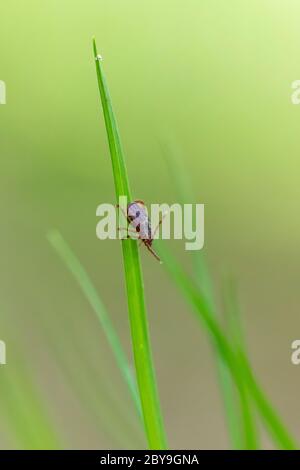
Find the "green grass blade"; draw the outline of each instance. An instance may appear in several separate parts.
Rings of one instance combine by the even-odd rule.
[[[228,428],[231,445],[233,449],[239,449],[243,448],[240,432],[240,412],[237,400],[237,392],[230,369],[222,356],[219,354],[216,348],[216,363],[218,375],[218,379],[224,405],[226,420]],[[196,284],[209,304],[211,314],[216,315],[216,308],[214,298],[214,293],[212,283],[204,257],[200,250],[193,253],[194,269]],[[243,397],[240,397],[241,403]],[[237,390],[240,394],[240,389]]]
[[[144,289],[139,254],[136,241],[130,239],[122,241],[122,247],[127,294],[128,308],[135,365],[145,427],[148,442],[150,449],[166,449],[166,439],[160,407],[149,337],[146,308],[144,297]],[[97,76],[107,134],[111,158],[117,199],[121,196],[127,196],[128,200],[132,201],[125,163],[118,130],[111,102],[102,67],[101,59],[98,59],[97,47],[94,39],[93,45]]]
[[[232,281],[229,282],[225,282],[224,295],[224,309],[228,327],[228,336],[232,345],[236,352],[236,355],[240,370],[243,373],[244,368],[241,353],[247,357],[244,338],[242,332],[240,316],[235,287]],[[260,447],[258,429],[255,420],[255,413],[253,409],[253,401],[249,391],[246,376],[239,389],[239,393],[241,416],[242,440],[241,447],[244,449],[257,449]]]
[[[242,383],[240,388],[239,393],[241,412],[241,419],[242,435],[243,439],[241,445],[242,449],[251,450],[255,450],[260,448],[259,442],[259,438],[253,412],[252,403],[251,397],[246,383]]]
[[[93,309],[102,327],[115,358],[116,362],[127,385],[137,410],[141,416],[141,409],[139,396],[134,376],[133,376],[130,364],[123,349],[121,342],[107,311],[86,271],[71,249],[58,231],[54,230],[47,234],[48,240],[52,246],[61,258],[78,283],[80,287]]]
[[[78,317],[71,309],[63,307],[55,320],[46,315],[40,315],[38,319],[40,332],[45,340],[53,361],[56,365],[56,371],[63,388],[71,394],[81,405],[84,412],[86,422],[93,428],[105,432],[105,436],[113,448],[126,449],[136,445],[140,448],[145,448],[143,428],[135,410],[124,396],[123,389],[116,388],[114,383],[108,375],[103,363],[105,359],[98,357],[99,351],[98,346],[96,354],[92,344],[86,345],[89,337],[89,329],[82,330],[89,319],[84,316],[83,321],[78,321]],[[72,445],[72,419],[64,422],[65,446]],[[58,276],[57,283],[61,282]]]
[[[12,435],[15,439],[15,448],[29,450],[62,449],[61,439],[56,427],[48,413],[46,399],[40,391],[29,372],[22,362],[23,354],[19,351],[14,350],[11,360],[13,365],[9,368],[4,367],[0,377],[1,403],[0,405],[3,416],[7,418],[7,425]]]
[[[242,388],[244,380],[246,380],[251,394],[268,430],[273,438],[274,442],[282,449],[297,449],[296,443],[289,433],[257,383],[252,371],[251,367],[246,357],[242,354],[242,368],[239,366],[236,354],[215,318],[208,303],[205,298],[199,291],[193,280],[189,278],[174,258],[161,244],[157,243],[156,248],[166,267],[176,283],[179,287],[199,318],[214,342],[217,349],[230,369],[238,388]]]
[[[263,419],[266,426],[273,440],[281,450],[294,450],[299,448],[294,439],[290,434],[282,422],[276,411],[270,403],[261,387],[257,382],[247,358],[242,355],[241,359],[245,374],[246,374],[249,387],[251,391],[251,395],[254,400],[258,410]]]
[[[231,373],[226,363],[216,349],[216,357],[217,377],[221,392],[229,434],[231,444],[234,450],[241,448],[240,425],[240,418],[237,407],[236,392],[233,382]],[[182,158],[178,151],[177,146],[168,142],[168,144],[162,144],[162,149],[167,165],[169,174],[174,184],[176,194],[179,201],[183,204],[192,203],[194,197],[190,182],[187,177]],[[215,313],[214,291],[203,252],[198,250],[190,252],[192,259],[195,282],[209,304],[211,313]]]
[[[189,203],[193,202],[194,196],[193,191],[191,186],[191,182],[187,176],[186,167],[183,162],[183,158],[178,150],[178,146],[171,140],[165,142],[161,142],[161,146],[162,154],[166,162],[167,167],[170,179],[174,185],[176,194],[177,197],[182,204]]]
[[[227,425],[231,448],[235,450],[242,449],[243,446],[240,434],[240,418],[239,414],[237,410],[237,397],[235,391],[234,383],[232,379],[232,375],[228,367],[226,362],[221,358],[219,358],[217,364],[219,381],[222,392],[222,396],[224,405],[226,421]]]

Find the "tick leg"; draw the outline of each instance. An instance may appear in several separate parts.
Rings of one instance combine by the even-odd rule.
[[[154,230],[152,234],[152,239],[156,238],[155,237],[155,233],[156,234],[159,228],[162,223],[164,218],[166,217],[167,213],[166,211],[161,218],[159,222]]]
[[[146,244],[145,245],[146,247],[150,252],[160,263],[161,265],[162,263],[162,262],[159,256],[158,255],[153,249],[150,245]]]
[[[124,230],[127,232],[127,238],[131,238],[130,237],[128,234],[128,232],[136,234],[139,233],[134,229],[133,229],[126,227],[128,228],[122,227],[120,227],[117,229],[120,233],[123,229]],[[140,240],[140,237],[135,238]]]

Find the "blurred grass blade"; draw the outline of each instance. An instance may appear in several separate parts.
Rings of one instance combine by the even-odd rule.
[[[235,286],[230,278],[230,280],[224,282],[224,309],[228,327],[228,336],[232,345],[236,352],[237,362],[242,373],[244,369],[243,360],[241,356],[241,353],[246,356],[245,344],[241,326],[240,317]],[[248,389],[247,380],[245,377],[239,389],[239,393],[241,414],[242,440],[241,445],[243,449],[257,449],[260,447],[258,429],[255,422],[255,412],[253,409],[253,401]]]
[[[215,348],[216,355],[216,363],[218,379],[225,411],[230,440],[233,449],[241,449],[240,424],[240,418],[237,407],[236,390],[233,383],[232,376],[227,364]],[[162,149],[166,162],[169,174],[174,184],[175,190],[178,200],[182,204],[192,203],[194,197],[190,182],[186,176],[186,173],[181,156],[178,151],[178,146],[171,142],[166,143],[162,143]],[[209,304],[211,313],[215,313],[214,293],[203,251],[198,250],[189,252],[192,258],[193,268],[195,281],[198,287]]]
[[[218,373],[218,377],[222,394],[223,401],[224,405],[225,413],[228,429],[229,437],[232,449],[237,450],[242,449],[242,442],[240,434],[240,423],[239,414],[237,408],[237,398],[231,372],[226,363],[222,358],[218,358],[217,365]]]
[[[135,363],[136,373],[141,401],[143,415],[148,444],[151,449],[165,449],[167,444],[160,407],[149,337],[146,308],[144,297],[144,289],[139,255],[136,240],[122,240],[122,247],[127,294],[128,308],[131,330],[131,334]],[[101,63],[101,59],[98,55],[95,39],[93,45],[97,76],[111,158],[117,199],[121,196],[127,196],[128,202],[132,201],[125,163],[118,130],[112,106]]]
[[[267,428],[275,443],[277,443],[278,447],[285,450],[294,450],[298,448],[294,440],[284,426],[276,412],[269,402],[260,386],[258,384],[252,372],[251,367],[249,364],[247,357],[242,357],[242,363],[245,369],[245,372],[248,376],[249,389],[259,411],[265,422]]]
[[[259,438],[256,425],[254,418],[254,413],[251,405],[252,400],[246,383],[242,381],[239,393],[241,412],[241,421],[242,435],[243,441],[242,439],[241,445],[242,449],[251,450],[255,450],[260,448],[259,442]]]
[[[177,285],[179,286],[187,300],[192,305],[195,312],[210,335],[223,359],[227,362],[238,388],[243,387],[244,380],[246,380],[250,392],[263,419],[266,426],[277,445],[283,449],[296,449],[297,447],[294,440],[284,426],[276,412],[268,401],[263,392],[257,383],[246,356],[241,353],[242,367],[238,363],[235,352],[227,339],[218,323],[215,319],[210,307],[205,298],[197,288],[193,280],[189,278],[174,258],[162,244],[157,242],[157,250],[164,263]]]
[[[141,415],[141,407],[135,379],[120,340],[108,314],[107,311],[86,271],[61,235],[58,231],[52,231],[47,234],[49,242],[59,255],[66,265],[78,283],[93,309],[102,327],[115,358],[116,362],[129,389],[132,398],[139,414]]]
[[[178,150],[178,146],[173,141],[169,139],[168,141],[162,141],[161,146],[162,154],[165,160],[167,167],[170,179],[174,185],[176,194],[180,202],[183,204],[192,202],[194,198],[192,187],[188,177],[187,176],[186,166],[183,164],[183,160]]]
[[[7,425],[16,441],[16,448],[28,450],[53,450],[62,448],[59,436],[50,418],[44,398],[33,382],[28,370],[24,366],[22,362],[23,355],[19,350],[17,354],[15,347],[11,361],[12,366],[1,370],[0,384],[1,394],[1,401],[0,405],[2,413],[7,419]]]
[[[78,314],[69,308],[62,308],[55,322],[47,315],[42,314],[38,317],[39,329],[45,339],[47,345],[53,361],[56,365],[59,381],[82,406],[86,420],[91,428],[105,431],[105,435],[111,442],[112,447],[122,449],[132,448],[133,444],[143,449],[145,445],[141,433],[144,437],[143,428],[134,407],[128,401],[121,389],[116,387],[107,374],[104,357],[99,357],[99,348],[95,351],[92,345],[88,343],[90,335],[87,316],[78,319]],[[65,422],[66,426],[67,446],[71,443],[73,423],[72,419]],[[57,283],[61,282],[61,279],[57,278]]]
[[[216,361],[217,365],[218,379],[221,391],[229,433],[230,441],[233,449],[239,449],[243,448],[240,432],[240,415],[237,400],[236,388],[232,376],[231,372],[223,358],[216,348]],[[215,315],[216,309],[212,284],[204,257],[203,253],[201,251],[193,252],[194,270],[197,285],[210,306],[210,312]]]

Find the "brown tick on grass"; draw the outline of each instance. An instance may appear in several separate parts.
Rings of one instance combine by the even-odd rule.
[[[129,227],[125,228],[120,228],[117,230],[127,230],[127,232],[131,232],[136,234],[136,238],[141,241],[139,242],[144,245],[156,259],[162,263],[161,259],[154,250],[152,246],[155,235],[162,221],[162,218],[158,224],[154,231],[152,231],[151,224],[148,215],[146,207],[144,202],[140,200],[135,200],[127,205],[127,213],[123,210],[126,219],[132,228]],[[119,205],[116,206],[121,209]]]

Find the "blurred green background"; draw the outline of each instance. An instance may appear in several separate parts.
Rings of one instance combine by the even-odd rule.
[[[294,435],[300,440],[298,395],[300,384],[300,370],[290,362],[291,342],[299,337],[300,191],[299,135],[300,107],[291,104],[291,83],[300,77],[299,47],[300,41],[299,17],[300,5],[296,0],[230,0],[163,0],[87,0],[83,2],[36,0],[2,2],[0,37],[0,79],[7,83],[7,104],[0,107],[0,142],[1,156],[0,189],[1,227],[0,338],[7,343],[7,365],[0,367],[0,448],[44,447],[89,448],[145,447],[145,440],[128,393],[94,313],[71,276],[48,243],[45,233],[52,228],[59,229],[88,271],[112,317],[126,350],[131,354],[120,245],[117,241],[100,242],[95,235],[97,204],[115,201],[110,159],[99,100],[91,42],[94,34],[101,52],[121,132],[134,196],[149,202],[176,202],[176,191],[161,149],[161,142],[173,142],[195,193],[195,202],[205,203],[205,251],[217,288],[228,271],[237,278],[248,346],[254,370]],[[162,267],[144,249],[142,253],[152,343],[164,416],[171,448],[227,448],[229,444],[211,347]],[[184,263],[187,257],[179,242],[172,243]],[[44,432],[44,419],[54,431]]]

